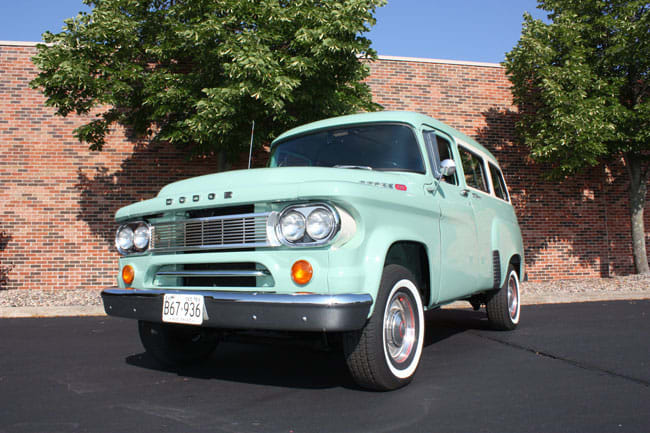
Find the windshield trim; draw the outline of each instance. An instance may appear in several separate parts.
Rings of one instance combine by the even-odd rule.
[[[384,171],[405,172],[426,175],[426,162],[423,157],[421,144],[418,138],[417,129],[411,123],[398,121],[373,121],[369,122],[359,122],[320,128],[316,128],[302,133],[289,136],[278,141],[273,142],[270,149],[268,162],[267,165],[268,168],[278,168],[269,166],[273,158],[273,154],[278,145],[294,139],[325,131],[333,131],[346,129],[356,127],[379,125],[394,125],[405,126],[412,132],[419,154],[420,160],[424,169],[423,171],[404,169],[394,169],[396,170],[373,168],[373,170],[380,171]]]

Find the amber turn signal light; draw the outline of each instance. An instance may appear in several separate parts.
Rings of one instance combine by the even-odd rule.
[[[134,270],[131,265],[127,265],[123,267],[122,272],[122,278],[125,284],[129,285],[133,282],[134,278]]]
[[[304,260],[299,260],[292,265],[291,272],[291,276],[294,282],[300,285],[304,285],[308,283],[311,279],[313,274],[313,269],[310,263]]]

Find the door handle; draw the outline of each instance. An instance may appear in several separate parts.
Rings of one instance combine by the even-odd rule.
[[[465,197],[467,197],[470,191],[469,189],[462,189],[460,192],[461,195]]]

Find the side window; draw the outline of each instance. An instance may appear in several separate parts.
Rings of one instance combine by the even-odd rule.
[[[465,175],[465,180],[467,185],[476,189],[489,193],[486,175],[484,168],[483,159],[479,156],[460,146],[459,147],[460,154]]]
[[[502,173],[496,166],[489,162],[490,173],[492,181],[494,188],[495,194],[497,197],[507,201],[509,200],[508,193]]]
[[[424,131],[424,135],[430,162],[432,167],[437,171],[440,166],[440,162],[446,159],[453,159],[453,155],[451,150],[451,146],[448,140],[438,135],[433,131]],[[458,185],[456,172],[454,175],[442,177],[441,180],[449,184]]]

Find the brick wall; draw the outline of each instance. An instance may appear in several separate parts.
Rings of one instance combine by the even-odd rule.
[[[130,140],[128,132],[118,129],[111,134],[103,152],[91,152],[73,137],[71,131],[85,120],[76,116],[65,118],[54,116],[54,110],[44,106],[44,97],[27,85],[37,72],[29,58],[36,53],[33,46],[0,45],[0,288],[82,288],[97,289],[113,284],[117,267],[117,254],[113,248],[114,230],[113,215],[118,208],[131,202],[151,197],[164,185],[175,180],[217,171],[217,158],[187,159],[171,146]],[[476,138],[493,150],[502,164],[516,206],[525,240],[529,277],[536,280],[622,275],[633,272],[627,205],[626,180],[621,165],[595,168],[572,180],[552,184],[541,179],[542,168],[527,161],[525,149],[513,144],[513,123],[516,115],[508,89],[509,84],[501,68],[487,65],[395,60],[385,58],[371,65],[372,73],[368,81],[378,102],[388,109],[407,109],[429,114]],[[262,164],[266,155],[259,153],[255,159]]]

